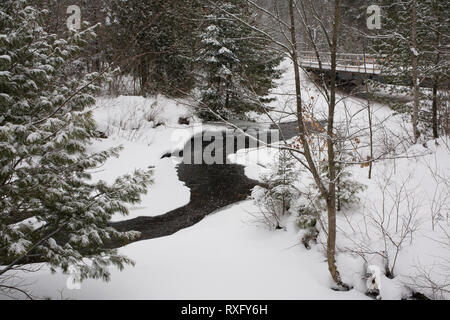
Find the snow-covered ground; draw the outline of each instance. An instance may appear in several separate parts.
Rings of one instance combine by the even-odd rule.
[[[373,177],[370,181],[367,177],[368,168],[352,167],[353,178],[366,185],[367,189],[360,194],[360,203],[338,215],[338,247],[345,252],[338,257],[338,265],[345,275],[345,280],[354,283],[357,288],[364,290],[357,280],[358,270],[350,266],[363,266],[363,259],[349,252],[365,252],[364,256],[368,264],[374,264],[383,267],[384,262],[379,253],[388,254],[391,268],[395,261],[393,272],[395,277],[391,280],[383,276],[381,293],[384,299],[401,299],[409,294],[408,288],[424,293],[429,297],[437,299],[450,299],[448,288],[450,277],[449,263],[450,259],[450,224],[448,217],[450,210],[450,191],[448,183],[450,176],[450,153],[448,137],[429,142],[424,145],[415,145],[404,154],[426,154],[416,158],[401,158],[393,160],[386,160],[376,163],[373,170]],[[425,275],[438,285],[447,284],[447,293],[428,287],[432,282],[424,281]]]
[[[87,299],[365,299],[364,295],[354,290],[346,293],[336,292],[329,289],[331,283],[324,257],[317,251],[308,252],[300,245],[294,228],[289,232],[281,231],[275,232],[263,229],[253,223],[248,214],[257,210],[251,200],[237,204],[207,217],[194,226],[180,231],[171,236],[133,243],[119,250],[135,261],[137,266],[127,268],[123,271],[113,270],[110,283],[105,283],[98,280],[88,280],[82,283],[80,290],[68,290],[66,286],[67,276],[59,274],[51,275],[45,269],[30,275],[28,281],[33,282],[33,288],[41,295],[58,298],[60,290],[64,298]]]
[[[146,99],[142,97],[130,96],[121,96],[117,98],[99,98],[93,110],[94,117],[98,125],[99,130],[105,133],[109,138],[94,142],[90,148],[93,152],[121,145],[123,149],[119,157],[109,159],[102,168],[97,169],[93,174],[93,179],[101,179],[111,183],[117,176],[132,172],[136,169],[146,169],[154,166],[153,173],[154,184],[151,185],[147,194],[143,196],[140,204],[129,208],[131,213],[127,216],[117,215],[113,217],[113,221],[129,219],[139,216],[152,216],[159,215],[189,203],[190,194],[189,189],[178,180],[176,170],[176,162],[168,158],[161,159],[161,156],[167,152],[171,152],[189,138],[192,130],[189,126],[177,124],[179,117],[189,117],[193,115],[190,108],[161,96]],[[180,138],[174,142],[174,137]]]
[[[109,284],[98,280],[85,280],[78,291],[66,288],[69,276],[59,273],[51,274],[44,265],[38,272],[23,275],[34,294],[41,297],[87,299],[366,299],[363,275],[363,260],[350,250],[358,251],[363,243],[375,251],[384,250],[379,230],[368,220],[379,212],[382,196],[379,186],[383,184],[383,178],[390,178],[391,196],[402,184],[410,196],[410,206],[399,206],[399,221],[413,206],[418,226],[412,237],[402,243],[394,271],[395,279],[382,278],[382,295],[384,299],[400,299],[410,293],[404,287],[419,265],[429,268],[434,263],[438,281],[444,281],[447,274],[443,274],[439,262],[445,263],[450,257],[450,249],[441,243],[450,232],[448,222],[431,228],[430,211],[431,200],[448,189],[448,185],[436,183],[429,171],[430,167],[441,176],[448,176],[450,167],[448,141],[442,140],[438,148],[430,141],[427,146],[405,147],[402,141],[408,139],[404,129],[404,120],[399,116],[392,116],[392,111],[386,106],[373,104],[374,122],[380,126],[375,133],[375,150],[381,152],[384,144],[386,131],[393,133],[391,139],[403,155],[428,154],[424,157],[381,161],[375,164],[372,181],[367,179],[367,168],[353,167],[352,172],[355,178],[369,187],[360,196],[360,204],[340,213],[338,217],[338,265],[344,280],[356,288],[348,292],[337,292],[330,289],[332,284],[322,246],[318,244],[308,251],[300,242],[300,231],[295,223],[295,215],[286,223],[286,230],[270,231],[255,223],[254,216],[260,210],[251,199],[236,204],[212,214],[193,226],[166,237],[142,241],[122,247],[118,250],[135,261],[136,267],[128,267],[123,271],[112,268]],[[141,216],[159,215],[189,203],[190,191],[177,177],[176,170],[177,159],[161,158],[163,154],[179,149],[198,129],[189,106],[163,97],[147,98],[122,96],[117,98],[99,98],[94,113],[99,129],[109,137],[94,143],[90,148],[96,151],[123,144],[124,149],[118,159],[111,159],[93,174],[93,178],[111,181],[117,176],[141,168],[154,167],[154,183],[140,205],[130,208],[130,215],[113,217],[115,221]],[[231,159],[246,166],[246,175],[257,180],[276,154],[275,149],[260,149],[255,156],[256,150],[242,150]],[[352,98],[338,104],[336,122],[343,124],[350,118],[355,132],[367,123],[363,100]],[[272,107],[286,111],[293,110],[293,75],[288,72],[278,81],[277,98]],[[312,83],[303,78],[303,96],[319,120],[325,109],[325,102]],[[377,254],[366,254],[367,263],[381,265]],[[179,117],[191,117],[191,125],[178,124]],[[295,120],[295,115],[281,117],[279,113],[272,113],[282,121]],[[444,204],[442,214],[448,216],[448,199],[441,199]],[[359,147],[362,159],[367,155],[367,147]],[[259,122],[269,122],[266,115],[256,117]],[[312,181],[305,177],[300,183],[305,187]],[[392,199],[386,201],[387,210],[393,207]],[[392,222],[385,228],[391,231],[396,223]],[[391,245],[387,250],[390,256],[395,252]],[[284,62],[282,67],[289,70],[289,62]],[[368,136],[361,136],[361,146]],[[366,237],[366,231],[372,235],[370,239]],[[394,169],[393,175],[386,175]]]
[[[164,154],[183,149],[184,144],[194,135],[204,130],[219,130],[221,126],[212,126],[202,125],[194,116],[188,101],[175,101],[159,95],[151,98],[145,98],[137,96],[120,96],[116,98],[98,98],[97,103],[93,110],[94,117],[101,132],[105,133],[108,138],[93,143],[89,150],[98,151],[119,146],[123,147],[119,157],[109,159],[102,168],[97,169],[92,175],[94,179],[112,182],[117,176],[129,173],[136,169],[145,169],[153,166],[153,176],[154,182],[150,187],[147,194],[142,196],[142,202],[136,206],[130,207],[130,213],[126,216],[118,214],[113,217],[113,221],[125,220],[141,216],[153,216],[160,215],[189,203],[190,191],[177,177],[176,166],[179,160],[175,158],[161,158]],[[190,124],[179,124],[179,118],[189,118]]]
[[[449,266],[450,256],[450,226],[448,218],[450,211],[450,191],[448,183],[450,176],[450,151],[447,138],[436,141],[430,141],[424,146],[414,146],[396,159],[376,162],[373,169],[372,179],[368,179],[368,167],[353,166],[350,170],[355,180],[365,185],[367,189],[358,194],[360,202],[339,212],[337,216],[338,233],[337,238],[337,264],[344,282],[351,284],[359,292],[366,292],[365,280],[366,268],[370,265],[375,265],[384,270],[385,260],[380,255],[388,255],[391,268],[394,262],[394,280],[381,275],[382,284],[381,295],[383,299],[400,299],[409,297],[412,291],[418,290],[434,298],[450,298],[438,290],[438,284],[448,284],[450,276]],[[246,166],[245,174],[251,178],[256,179],[268,172],[267,166],[278,158],[276,150],[264,149],[242,150],[230,158],[235,162]],[[301,190],[309,190],[313,180],[303,172],[296,187]],[[326,235],[322,232],[319,238],[319,245],[315,246],[312,251],[320,251],[324,259],[325,253],[321,244],[326,244]],[[305,203],[304,197],[299,197],[290,210],[295,217],[298,206]],[[426,277],[436,283],[436,288],[425,288],[431,284]],[[287,224],[287,230],[297,230],[294,225]],[[421,154],[416,158],[410,158],[410,154]],[[325,211],[322,218],[326,225]]]
[[[374,131],[374,158],[386,159],[375,162],[372,175],[372,179],[368,179],[368,167],[353,164],[349,169],[354,179],[368,187],[359,195],[360,203],[338,213],[337,263],[343,279],[361,292],[365,292],[366,286],[363,279],[368,265],[375,265],[384,270],[385,258],[381,255],[388,256],[390,266],[394,265],[394,279],[389,279],[382,275],[382,285],[381,294],[383,299],[400,299],[408,297],[415,289],[430,297],[449,299],[448,291],[450,284],[450,222],[448,218],[450,211],[450,150],[448,136],[421,144],[411,145],[411,124],[407,118],[397,115],[387,106],[372,102],[371,106]],[[368,123],[367,101],[357,98],[345,98],[337,104],[335,117],[336,127],[345,128],[345,135],[357,141],[353,143],[355,161],[364,161],[369,154],[367,129]],[[274,149],[260,148],[251,150],[241,150],[235,155],[231,157],[235,162],[246,166],[245,174],[251,178],[256,179],[267,172],[267,166],[279,157]],[[326,118],[327,103],[313,83],[303,73],[302,96],[305,105],[309,106],[318,120]],[[276,91],[283,95],[273,105],[275,109],[289,112],[293,112],[292,93],[293,78],[287,73],[279,82],[279,86]],[[302,174],[297,188],[307,191],[313,182],[309,175]],[[291,210],[295,214],[299,205],[305,202],[301,196]],[[319,242],[326,243],[325,233],[320,234]],[[285,118],[284,113],[281,121],[293,120],[295,114]],[[384,157],[385,150],[389,150],[394,154]],[[289,68],[289,62],[285,61],[281,67]],[[440,285],[446,286],[444,291],[438,289]],[[261,122],[268,118],[261,114]],[[323,251],[319,244],[315,249]]]

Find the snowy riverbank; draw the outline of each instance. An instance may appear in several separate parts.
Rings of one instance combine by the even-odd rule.
[[[444,184],[436,184],[428,170],[438,163],[435,173],[448,176],[450,152],[446,140],[441,140],[437,148],[431,140],[427,145],[408,148],[399,143],[399,155],[421,154],[425,156],[377,162],[374,167],[374,180],[367,180],[367,169],[356,166],[351,170],[355,179],[369,187],[359,195],[361,200],[359,204],[338,214],[338,266],[345,281],[355,288],[348,292],[337,292],[330,289],[332,285],[323,249],[324,233],[320,234],[318,244],[308,251],[300,242],[301,232],[295,223],[295,206],[284,230],[270,231],[255,222],[254,216],[261,210],[251,199],[239,202],[215,212],[196,224],[169,236],[137,242],[120,248],[119,252],[135,261],[137,266],[127,267],[122,271],[111,269],[111,282],[90,279],[83,282],[79,290],[68,290],[69,276],[59,273],[53,274],[43,265],[39,271],[23,275],[35,295],[42,297],[84,299],[365,299],[364,260],[356,253],[366,250],[383,252],[383,242],[378,230],[369,220],[378,221],[382,196],[380,187],[382,178],[392,171],[389,187],[392,196],[395,189],[403,185],[411,196],[411,205],[416,204],[414,219],[418,227],[412,238],[402,242],[397,258],[394,279],[383,277],[381,293],[384,299],[399,299],[409,297],[408,281],[415,276],[419,266],[430,269],[436,261],[435,257],[450,258],[449,249],[440,244],[449,232],[449,224],[432,229],[430,221],[430,199],[449,187]],[[93,174],[94,179],[110,181],[115,177],[138,168],[154,167],[154,183],[140,205],[130,207],[130,216],[115,216],[113,221],[122,221],[141,216],[156,216],[185,205],[190,201],[191,191],[178,177],[176,167],[179,160],[160,156],[178,149],[191,137],[196,123],[190,108],[181,103],[160,96],[146,99],[138,97],[99,98],[93,113],[100,129],[108,138],[96,142],[89,148],[96,151],[119,145],[124,147],[119,158],[110,160]],[[258,179],[277,153],[261,147],[255,157],[256,150],[240,150],[232,159],[239,164],[245,165],[245,174],[252,179]],[[384,105],[374,105],[374,119],[398,135],[392,139],[404,140],[401,119]],[[336,117],[337,121],[344,121],[348,113],[359,119],[351,130],[357,130],[366,120],[360,111],[363,101],[350,98],[341,108]],[[324,103],[310,82],[305,81],[305,90],[318,113],[323,112]],[[280,80],[278,91],[287,93],[292,88],[290,73]],[[272,105],[278,109],[288,106],[291,98],[286,94]],[[382,265],[376,254],[367,254],[369,264]],[[376,132],[376,150],[382,147],[382,132]],[[401,205],[399,210],[400,223],[410,207]],[[305,176],[299,182],[300,188],[307,188],[311,180]],[[396,204],[390,197],[385,208],[392,211]],[[439,273],[432,275],[440,281],[445,281],[447,275]],[[190,125],[179,123],[179,117],[192,119]],[[392,245],[387,250],[389,255],[396,254]],[[367,153],[367,147],[359,150],[364,158]],[[257,120],[267,122],[263,115]],[[448,199],[443,199],[444,205],[448,205]],[[392,223],[385,229],[394,228]],[[293,120],[288,117],[282,121]],[[437,264],[434,270],[440,270]]]

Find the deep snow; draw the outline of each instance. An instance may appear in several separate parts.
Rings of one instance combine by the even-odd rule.
[[[237,204],[207,217],[195,226],[182,230],[171,236],[134,243],[120,249],[120,253],[124,254],[136,261],[136,267],[127,267],[124,271],[112,270],[111,282],[107,283],[97,280],[87,280],[81,284],[81,290],[68,290],[66,286],[67,276],[59,274],[51,275],[44,269],[30,276],[29,281],[36,281],[32,287],[41,295],[58,298],[60,289],[64,298],[87,299],[366,299],[364,295],[354,290],[346,293],[336,292],[329,289],[331,282],[323,256],[316,251],[308,252],[299,244],[295,231],[289,232],[280,231],[276,232],[265,230],[255,225],[247,214],[256,210],[251,200]]]
[[[332,284],[321,243],[308,252],[300,242],[299,230],[295,225],[295,214],[291,217],[286,226],[287,231],[270,231],[256,224],[253,217],[260,209],[250,200],[246,200],[214,213],[193,226],[166,237],[137,242],[118,249],[137,263],[135,267],[127,267],[123,272],[112,267],[111,282],[105,283],[100,280],[87,280],[81,284],[81,290],[69,290],[66,285],[68,276],[60,273],[50,274],[45,266],[37,272],[24,275],[33,293],[41,297],[87,299],[366,299],[363,262],[358,256],[345,252],[338,254],[337,261],[344,280],[356,287],[348,292],[336,292],[330,289]],[[108,138],[94,143],[90,148],[96,151],[123,144],[124,149],[118,159],[111,159],[93,174],[93,178],[111,181],[118,175],[140,168],[154,167],[154,183],[140,205],[130,208],[130,216],[115,216],[114,221],[145,215],[158,215],[189,203],[190,190],[178,180],[176,173],[177,160],[173,158],[160,159],[162,155],[180,148],[193,134],[198,127],[190,109],[186,104],[159,96],[153,98],[131,97],[99,98],[94,114],[100,130],[106,133]],[[395,165],[391,160],[375,163],[374,177],[381,178],[386,171],[396,169],[393,180],[400,184],[410,172],[410,192],[414,191],[421,206],[416,214],[421,226],[410,245],[404,244],[394,272],[398,275],[393,281],[382,276],[383,299],[401,299],[409,294],[405,286],[409,276],[414,276],[416,262],[429,266],[437,261],[436,256],[450,259],[450,250],[435,241],[444,239],[446,232],[450,232],[448,222],[432,232],[429,221],[429,198],[433,196],[436,185],[427,173],[427,163],[438,163],[440,173],[448,176],[450,167],[448,141],[441,141],[437,149],[431,141],[426,147],[405,147],[402,141],[408,139],[403,118],[393,115],[387,106],[373,104],[375,122],[394,133],[391,139],[397,141],[399,154],[429,154],[420,158],[396,160]],[[338,215],[338,248],[345,250],[355,244],[348,239],[368,240],[363,237],[364,220],[372,212],[368,209],[380,205],[380,195],[376,180],[367,180],[367,169],[356,166],[351,170],[355,178],[369,187],[360,196],[361,204]],[[265,168],[276,156],[274,149],[262,148],[258,150],[242,150],[230,158],[246,167],[245,172],[251,179],[258,179]],[[367,123],[363,99],[349,98],[346,103],[339,103],[336,120],[343,125],[350,114],[354,120],[352,130],[356,131]],[[279,81],[279,86],[274,92],[283,94],[271,105],[280,110],[292,110],[292,74],[288,72]],[[326,103],[311,83],[303,79],[305,101],[309,101],[319,119],[324,112]],[[375,132],[376,151],[381,149],[385,137],[381,129]],[[369,244],[377,250],[382,243],[374,228]],[[178,124],[179,116],[192,118],[191,126]],[[311,181],[305,177],[299,184],[305,188]],[[263,115],[256,117],[258,121],[268,123],[268,118]],[[295,120],[295,116],[282,117],[275,113],[283,121]],[[370,263],[381,264],[375,257],[370,256]],[[367,154],[367,147],[360,150],[363,159]],[[289,62],[284,62],[282,67],[289,70]],[[448,185],[441,185],[438,189],[448,189]]]

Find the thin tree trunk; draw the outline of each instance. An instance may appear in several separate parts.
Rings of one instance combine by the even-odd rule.
[[[437,91],[438,84],[438,80],[437,82],[436,78],[433,84],[432,99],[432,117],[433,133],[434,139],[438,139],[439,138],[438,127],[438,99],[437,95],[438,89]]]
[[[414,92],[414,100],[413,115],[412,119],[413,121],[413,125],[414,143],[417,143],[419,137],[418,124],[419,99],[419,90],[420,90],[418,82],[418,62],[417,37],[417,0],[413,0],[412,7],[412,26],[411,31],[412,49],[411,47],[412,55],[412,72]]]
[[[336,102],[336,79],[337,75],[336,70],[337,61],[336,60],[339,23],[339,10],[340,0],[335,0],[334,16],[332,40],[330,51],[331,59],[330,99],[328,109],[327,141],[328,161],[328,174],[329,180],[327,204],[328,218],[328,230],[327,253],[328,266],[331,275],[337,284],[341,284],[340,276],[336,266],[335,258],[336,238],[336,169],[334,143],[334,138],[335,138],[333,130],[334,124],[334,114]]]
[[[368,81],[365,81],[365,86],[367,97],[368,122],[369,126],[369,143],[370,153],[368,179],[371,179],[372,175],[373,163],[372,158],[373,160],[373,131],[372,122],[371,101],[371,94],[370,96]],[[366,54],[365,45],[364,48],[364,67],[367,72],[366,59]]]
[[[333,135],[334,111],[336,100],[336,63],[337,39],[339,16],[339,0],[335,0],[335,12],[333,28],[333,43],[331,47],[332,64],[331,95],[329,103],[328,134],[328,151],[329,177],[330,181],[327,189],[323,183],[313,160],[310,148],[307,140],[303,118],[303,113],[301,97],[301,90],[297,43],[294,10],[294,0],[289,0],[290,30],[292,51],[290,53],[294,68],[296,95],[297,114],[299,135],[306,161],[316,184],[327,203],[328,223],[327,258],[330,273],[335,283],[342,287],[349,288],[342,283],[336,264],[335,258],[336,236],[336,185],[335,183],[336,173]]]
[[[319,174],[312,157],[310,148],[306,137],[304,121],[303,120],[303,109],[301,97],[300,68],[298,61],[298,53],[297,48],[296,33],[294,11],[294,5],[293,0],[289,0],[290,20],[290,28],[292,51],[291,49],[290,55],[293,62],[295,79],[296,99],[296,106],[297,120],[300,140],[301,142],[304,154],[306,160],[310,171],[316,184],[318,187],[323,197],[326,199],[328,195],[328,193],[320,178]]]
[[[336,195],[337,201],[336,199],[337,205],[337,211],[340,212],[341,210],[341,200],[340,193],[341,195],[340,181],[339,176],[336,181],[336,185],[337,191]]]
[[[227,76],[226,87],[226,93],[225,108],[227,111],[230,107],[230,92],[232,79],[231,81],[231,75],[229,75]],[[231,66],[229,66],[230,68],[231,71]]]
[[[439,79],[439,75],[437,74],[436,73],[433,79],[432,98],[432,117],[433,135],[435,139],[439,139],[439,132],[438,105],[438,93]],[[436,61],[435,64],[437,67],[440,61],[440,54],[438,53],[436,57]],[[440,38],[439,34],[437,34],[438,39]],[[438,42],[440,42],[439,39]]]
[[[368,179],[371,179],[372,175],[373,163],[373,135],[372,120],[372,116],[371,109],[370,100],[368,100],[368,115],[369,129],[369,133],[370,153],[370,157],[369,162],[370,160],[369,166]],[[366,86],[367,88],[367,83]]]
[[[147,58],[145,57],[144,56],[139,66],[140,72],[140,91],[142,96],[146,96],[147,90],[148,78],[149,74],[148,69]]]

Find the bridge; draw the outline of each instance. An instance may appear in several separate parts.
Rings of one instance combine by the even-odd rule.
[[[382,73],[382,66],[379,62],[389,61],[389,57],[386,56],[357,54],[347,53],[337,53],[337,65],[336,70],[338,80],[350,82],[358,81],[371,80],[383,83],[389,83],[389,80],[384,77]],[[315,53],[316,52],[300,52],[300,66],[307,71],[316,73],[323,72],[328,76],[330,76],[331,70],[331,57],[330,53],[319,53],[322,68],[320,68],[319,61]],[[420,82],[420,87],[432,88],[432,78],[427,78]],[[405,83],[405,85],[412,85],[412,83]]]

